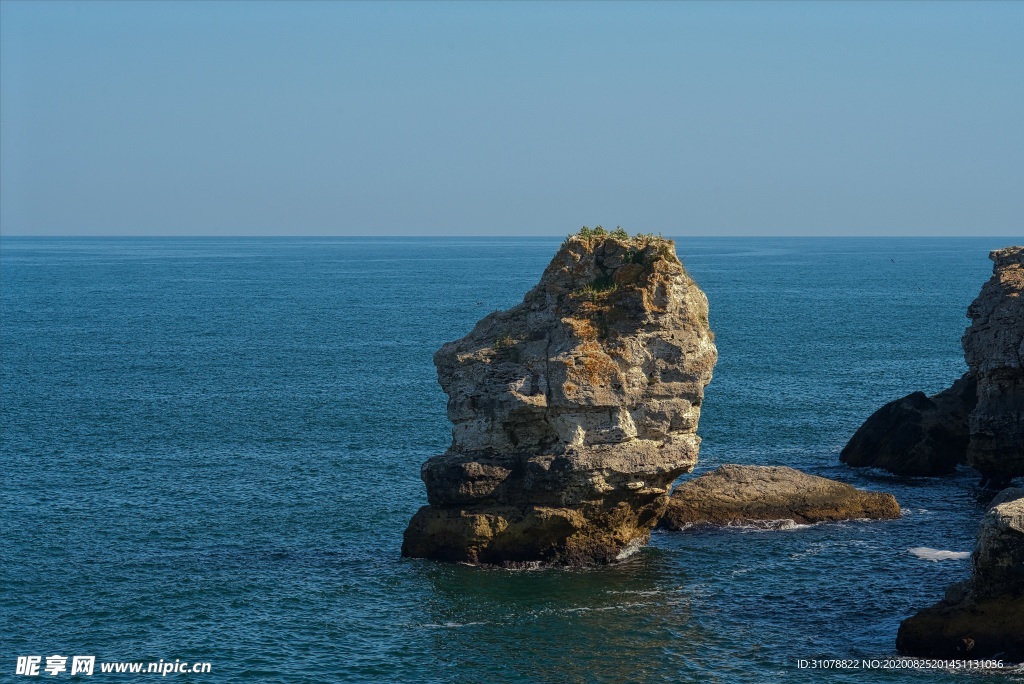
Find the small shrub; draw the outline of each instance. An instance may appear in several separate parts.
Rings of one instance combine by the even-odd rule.
[[[592,282],[591,287],[595,292],[606,292],[614,290],[616,287],[613,277],[610,275],[603,275],[598,277]]]
[[[631,263],[643,265],[646,263],[646,255],[642,249],[631,248],[626,251],[625,258],[626,263]]]
[[[610,236],[620,240],[628,240],[629,238],[628,232],[624,230],[621,226],[617,226],[615,229],[610,232]]]

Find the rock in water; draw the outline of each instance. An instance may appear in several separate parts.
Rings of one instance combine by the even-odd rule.
[[[860,427],[843,449],[840,456],[841,461],[855,467],[879,467],[899,475],[943,475],[955,472],[957,464],[965,462],[969,435],[969,416],[976,403],[976,381],[968,372],[949,388],[928,398],[923,392],[915,392],[880,408]]]
[[[951,587],[942,601],[901,622],[897,638],[897,648],[902,653],[915,656],[948,659],[972,659],[999,658],[1014,662],[1024,661],[1024,488],[1006,489],[996,497],[981,523],[977,543],[972,557],[973,575],[969,581]]]
[[[853,466],[877,466],[900,475],[940,475],[954,472],[957,463],[966,462],[982,473],[984,484],[998,488],[1006,486],[1012,478],[1024,475],[1024,247],[1014,246],[992,252],[989,257],[994,261],[994,274],[968,309],[968,316],[973,321],[961,339],[969,371],[950,388],[932,397],[916,392],[882,407],[865,422],[842,451],[840,460]]]
[[[441,386],[448,395],[448,417],[454,425],[452,445],[445,454],[430,459],[421,467],[429,504],[416,513],[405,532],[402,553],[406,556],[499,565],[535,562],[574,565],[613,562],[645,543],[665,508],[669,484],[696,464],[700,439],[696,433],[704,390],[718,356],[708,324],[708,301],[677,259],[672,241],[659,238],[579,234],[567,239],[521,305],[486,316],[465,338],[446,344],[433,356]]]
[[[966,361],[978,384],[978,403],[970,417],[970,439],[967,449],[967,461],[994,486],[1004,486],[1013,478],[1024,475],[1024,247],[1018,246],[995,251],[989,254],[994,263],[993,275],[967,310],[972,322],[962,339]]]
[[[893,495],[859,490],[847,484],[811,475],[786,467],[726,465],[688,481],[677,487],[672,494],[667,510],[659,526],[666,529],[677,530],[700,524],[722,525],[734,523],[746,524],[770,521],[791,520],[801,524],[854,519],[889,519],[901,517],[900,507]]]

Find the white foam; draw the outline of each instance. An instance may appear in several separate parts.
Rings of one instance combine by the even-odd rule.
[[[790,519],[776,519],[774,520],[768,520],[752,521],[741,523],[729,523],[724,526],[728,528],[759,532],[780,531],[789,531],[809,528],[811,525],[798,523],[794,520]]]
[[[621,561],[626,559],[640,551],[643,545],[639,540],[632,540],[618,553],[615,559],[617,561]]]
[[[961,560],[970,559],[971,552],[958,552],[946,550],[942,550],[926,547],[914,547],[907,550],[920,559],[929,560],[935,562],[943,560]]]

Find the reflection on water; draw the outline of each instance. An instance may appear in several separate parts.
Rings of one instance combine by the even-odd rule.
[[[436,629],[435,647],[457,666],[456,681],[470,681],[482,671],[497,681],[520,679],[573,682],[604,681],[658,681],[666,672],[666,658],[688,661],[706,639],[700,624],[692,619],[691,606],[693,595],[682,572],[670,578],[662,552],[650,549],[621,564],[612,567],[583,570],[548,569],[523,571],[447,566],[417,560],[418,572],[431,583],[433,594],[425,608],[433,623],[423,626]]]

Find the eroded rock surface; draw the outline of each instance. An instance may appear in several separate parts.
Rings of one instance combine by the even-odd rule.
[[[696,433],[704,391],[718,356],[708,324],[708,300],[680,264],[671,241],[650,237],[571,236],[561,247],[537,284],[516,307],[486,316],[465,338],[444,345],[433,357],[441,386],[448,395],[448,416],[455,427],[449,451],[426,462],[421,471],[430,504],[417,511],[405,533],[402,555],[489,564],[513,564],[536,561],[561,564],[612,562],[645,542],[666,507],[669,484],[696,463],[700,441]]]
[[[976,404],[976,382],[969,372],[946,390],[930,397],[921,392],[915,392],[880,408],[860,427],[841,452],[840,461],[856,467],[878,467],[900,475],[943,475],[955,472],[957,465],[965,461],[969,436],[969,417]]]
[[[978,403],[970,417],[970,438],[967,450],[967,462],[979,471],[994,486],[1006,485],[1012,478],[1024,475],[1024,247],[1017,246],[991,252],[990,258],[994,261],[993,275],[967,310],[972,323],[961,340],[970,372],[977,378]]]
[[[847,484],[807,474],[788,467],[725,465],[720,468],[687,481],[673,491],[665,514],[659,526],[665,529],[680,530],[695,525],[755,524],[760,522],[790,520],[801,524],[854,519],[889,519],[901,517],[900,507],[893,495],[859,490]]]
[[[998,658],[1014,662],[1024,661],[1024,488],[1011,488],[1000,493],[992,503],[979,528],[978,540],[972,556],[973,574],[969,581],[952,586],[942,601],[902,622],[897,637],[897,648],[901,653],[924,657],[965,659]]]

